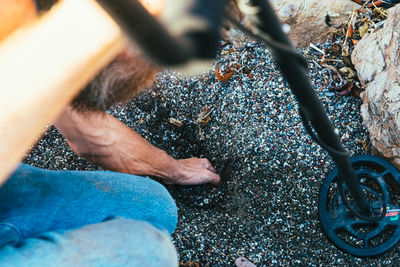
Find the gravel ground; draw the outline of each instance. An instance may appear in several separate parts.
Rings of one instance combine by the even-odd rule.
[[[363,266],[400,265],[398,254],[399,248],[376,259],[359,259],[343,253],[335,248],[325,237],[320,228],[317,208],[319,187],[333,165],[329,157],[306,135],[297,112],[297,103],[267,50],[255,42],[246,41],[236,46],[223,42],[221,46],[221,52],[215,66],[222,72],[229,66],[234,72],[226,82],[218,80],[213,70],[201,77],[184,79],[172,73],[164,73],[158,78],[155,88],[141,95],[134,101],[123,107],[115,107],[110,112],[143,136],[150,142],[178,158],[193,157],[207,157],[216,167],[224,180],[219,188],[207,185],[189,187],[169,186],[168,189],[177,201],[180,217],[178,227],[173,239],[179,253],[182,266],[233,266],[234,260],[240,256],[246,257],[258,266]],[[367,130],[363,127],[359,111],[361,103],[360,98],[337,96],[325,88],[321,67],[310,60],[309,76],[331,119],[339,130],[345,147],[355,154],[370,154],[371,150]],[[98,169],[71,152],[58,131],[51,126],[44,137],[26,158],[25,162],[36,166],[54,169]],[[171,117],[182,122],[181,127],[169,122]],[[317,55],[311,51],[306,54],[311,59],[317,60]],[[205,120],[197,122],[199,116]],[[209,117],[203,115],[209,112]]]

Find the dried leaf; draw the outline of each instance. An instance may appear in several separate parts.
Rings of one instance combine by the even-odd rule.
[[[350,82],[348,82],[341,86],[337,88],[336,89],[338,95],[345,96],[350,95],[352,92],[352,87],[356,84],[352,81]]]
[[[333,45],[332,43],[331,50],[331,51],[335,53],[336,54],[340,54],[340,50],[341,50],[340,46],[338,44],[334,43]]]
[[[328,64],[324,63],[323,64],[321,60],[321,66],[330,70],[333,72],[332,78],[337,81],[342,82],[343,80],[343,79],[339,71],[334,67]]]
[[[206,107],[203,108],[203,109],[198,115],[196,122],[199,124],[200,124],[204,125],[208,123],[210,119],[210,115],[214,109],[215,108],[210,109]]]
[[[354,30],[352,24],[349,24],[347,30],[347,37],[351,37],[353,34]]]
[[[357,45],[358,41],[359,40],[353,39],[352,41],[353,45]]]
[[[233,53],[234,53],[234,49],[233,48],[229,48],[224,50],[220,53],[223,55],[229,55]]]
[[[237,70],[239,70],[241,67],[241,65],[236,63],[237,64],[235,64],[231,67]]]
[[[181,127],[183,124],[183,122],[179,120],[174,118],[170,118],[169,120],[169,124],[170,123],[178,127]]]
[[[350,67],[354,67],[352,63],[351,58],[350,56],[345,56],[347,57],[343,57],[343,61],[346,65]]]
[[[198,114],[197,122],[202,122],[207,114],[209,113],[210,109],[207,107],[203,107],[202,111]]]
[[[350,56],[351,52],[348,44],[347,42],[346,44],[344,44],[342,52],[342,56],[344,57],[346,56]]]
[[[221,70],[217,67],[215,70],[215,74],[218,80],[224,82],[228,81],[232,75],[233,73],[233,72],[229,66],[226,70],[226,72],[221,74],[220,71]]]
[[[144,122],[143,118],[140,118],[138,122],[140,124],[142,124]]]
[[[369,3],[368,8],[379,7],[383,5],[384,3],[385,2],[378,0],[380,1],[373,1],[370,5]]]
[[[339,68],[339,72],[342,74],[346,74],[349,79],[354,79],[352,78],[356,77],[357,74],[356,74],[355,70],[352,69],[348,67],[344,67],[340,69]]]
[[[374,14],[376,14],[379,19],[384,19],[388,17],[387,11],[382,7],[375,7],[373,10]],[[384,2],[378,1],[376,2],[380,2],[381,4]],[[373,3],[372,5],[371,3],[371,7],[374,7]],[[375,6],[378,6],[376,3]]]
[[[358,139],[356,140],[357,142],[362,144],[365,151],[368,151],[369,147],[368,149],[368,145],[364,140]]]
[[[211,116],[207,115],[204,120],[203,123],[203,125],[205,125],[209,122],[210,118],[210,117]]]
[[[370,25],[370,23],[364,23],[359,29],[359,33],[360,37],[362,37],[368,32]]]
[[[325,83],[325,86],[328,86],[329,82],[328,83],[328,78],[327,80],[324,76],[323,78]]]
[[[354,85],[351,89],[352,94],[357,97],[360,97],[360,94],[362,90],[360,87],[355,84]]]

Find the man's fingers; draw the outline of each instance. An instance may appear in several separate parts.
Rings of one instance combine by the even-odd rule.
[[[179,160],[185,167],[185,171],[179,179],[176,179],[174,183],[184,185],[193,185],[206,184],[208,183],[216,185],[220,184],[220,176],[216,172],[216,171],[212,165],[207,159],[203,158],[190,158],[184,159]]]
[[[211,183],[215,185],[218,185],[221,181],[220,176],[215,173],[215,169],[213,173],[211,173],[213,177],[212,176],[212,180]]]
[[[218,185],[220,182],[220,176],[214,172],[212,171],[210,171],[206,174],[208,174],[208,183],[215,184],[213,185]]]
[[[216,171],[210,162],[207,160],[206,164],[204,165],[206,165],[206,169],[215,173]]]
[[[190,174],[189,174],[184,178],[177,180],[174,182],[175,184],[186,185],[197,185],[211,183],[209,184],[218,185],[220,182],[220,176],[217,174],[211,171],[205,170],[198,170],[194,171],[190,171]]]
[[[203,168],[213,172],[216,172],[215,168],[212,165],[208,159],[204,158],[189,158],[187,159],[183,159],[181,160],[185,165],[189,167],[202,169]]]
[[[191,178],[187,180],[188,184],[196,185],[201,184],[212,183],[210,184],[218,185],[220,182],[220,176],[215,173],[211,171],[203,171],[197,175],[192,176]]]

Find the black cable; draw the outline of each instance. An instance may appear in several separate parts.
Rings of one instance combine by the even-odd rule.
[[[300,107],[299,112],[303,124],[306,130],[313,140],[323,148],[329,152],[336,156],[340,155],[341,156],[350,156],[350,152],[346,151],[342,152],[335,149],[329,146],[318,137],[314,132],[311,125],[304,112]],[[353,208],[350,204],[345,196],[343,186],[344,181],[338,181],[339,193],[343,200],[345,206],[355,215],[361,219],[371,222],[379,222],[385,217],[387,210],[386,204],[383,204],[383,209],[382,214],[375,218],[365,216]],[[386,198],[384,202],[386,203]]]
[[[291,56],[295,58],[306,71],[308,68],[308,63],[304,57],[297,53],[294,49],[289,46],[285,44],[275,40],[269,35],[263,32],[258,30],[255,32],[245,27],[239,22],[235,20],[235,19],[228,15],[226,17],[234,26],[247,35],[251,37],[256,40],[265,44],[270,48],[272,52],[277,51],[280,53],[285,53],[289,56]]]
[[[310,123],[310,121],[306,116],[304,112],[300,107],[299,109],[299,114],[301,118],[304,128],[305,126],[306,131],[311,137],[313,141],[332,154],[336,156],[344,156],[348,157],[351,156],[351,153],[347,151],[340,151],[333,148],[328,145],[315,134]]]

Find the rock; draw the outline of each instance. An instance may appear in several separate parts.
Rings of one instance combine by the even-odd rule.
[[[361,8],[359,7],[361,6],[349,0],[269,0],[282,23],[287,23],[290,27],[289,36],[292,42],[295,47],[308,47],[310,42],[314,43],[325,42],[330,29],[330,28],[325,22],[326,15],[329,15],[332,25],[339,25],[347,19],[353,10]]]
[[[400,40],[400,4],[389,10],[389,15],[383,27],[372,32],[364,36],[354,49],[352,55],[352,60],[358,74],[358,76],[365,89],[361,96],[363,103],[361,110],[364,123],[369,131],[372,144],[382,155],[390,160],[398,167],[400,167],[400,82],[399,58],[400,50],[399,44]]]
[[[256,267],[256,265],[255,265],[249,261],[249,260],[244,257],[240,257],[235,260],[235,265],[238,267]]]
[[[310,43],[321,43],[325,42],[331,29],[325,21],[328,14],[333,26],[337,26],[347,20],[353,10],[361,8],[361,6],[349,0],[269,0],[277,15],[282,24],[286,26],[285,28],[289,30],[288,34],[293,45],[300,48],[307,48]],[[233,0],[228,2],[229,15],[242,23],[247,26],[248,18],[240,12],[238,7]],[[231,30],[233,26],[228,23],[224,28],[222,32],[225,39],[230,40],[240,39],[240,35]],[[243,40],[238,41],[243,43]]]

